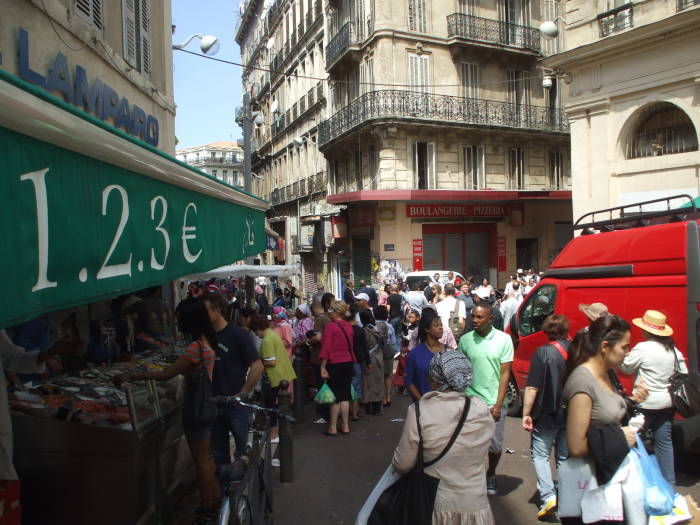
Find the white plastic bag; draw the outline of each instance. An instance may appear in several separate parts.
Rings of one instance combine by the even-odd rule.
[[[632,450],[627,457],[629,472],[628,476],[622,483],[622,492],[625,517],[627,525],[646,525],[648,518],[644,508],[644,486],[639,471],[638,456]]]
[[[611,521],[623,521],[625,516],[623,508],[622,482],[626,481],[629,475],[629,467],[630,459],[626,457],[610,480],[605,484],[596,488],[592,488],[584,493],[581,501],[582,519],[583,523],[593,523],[604,520]]]
[[[578,517],[582,516],[581,502],[585,492],[598,487],[598,484],[596,480],[592,460],[579,457],[568,458],[557,470],[559,490],[558,493],[558,513],[560,517]]]
[[[366,525],[377,501],[383,492],[400,478],[400,474],[396,471],[392,465],[389,465],[384,473],[377,483],[365,502],[358,515],[355,522],[355,525]]]

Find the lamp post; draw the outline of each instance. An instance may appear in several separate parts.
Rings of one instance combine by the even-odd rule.
[[[183,43],[171,45],[173,50],[183,50],[193,39],[198,38],[200,39],[200,48],[202,52],[207,55],[213,55],[217,54],[220,48],[220,42],[217,36],[209,35],[203,35],[195,34],[187,38]]]

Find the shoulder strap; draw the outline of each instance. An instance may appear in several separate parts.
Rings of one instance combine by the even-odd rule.
[[[417,429],[419,437],[418,451],[416,465],[413,467],[420,472],[422,472],[424,467],[423,448],[423,444],[422,431],[420,421],[420,400],[415,400],[413,404],[415,408],[415,412],[417,425]]]
[[[457,426],[450,439],[447,445],[443,450],[437,457],[430,461],[424,463],[425,468],[434,464],[444,457],[451,448],[458,437],[462,429],[470,408],[470,404],[471,400],[468,396],[465,396],[465,402],[463,410],[459,421]]]
[[[561,344],[557,341],[550,341],[550,344],[556,348],[562,356],[566,362],[567,359],[568,361],[568,354]]]
[[[677,356],[675,345],[673,349],[674,361],[674,372],[676,373],[680,373],[680,364],[678,358],[678,354]]]
[[[348,346],[348,350],[350,355],[353,362],[357,362],[357,360],[354,353],[353,348],[347,335],[342,325],[338,322],[334,320],[335,321],[331,321],[336,325],[337,325],[344,337]]]

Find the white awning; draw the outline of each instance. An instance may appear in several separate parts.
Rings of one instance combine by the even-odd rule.
[[[213,278],[224,278],[233,277],[237,278],[246,277],[276,277],[289,278],[294,275],[301,275],[300,267],[297,263],[292,265],[233,265],[221,267],[205,273],[196,274],[181,278],[186,281],[205,280]]]

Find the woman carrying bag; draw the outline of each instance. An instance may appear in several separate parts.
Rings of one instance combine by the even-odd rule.
[[[387,489],[379,499],[368,521],[370,525],[408,524],[415,525],[450,525],[454,524],[491,525],[495,524],[486,492],[486,455],[496,425],[485,403],[479,398],[465,396],[464,391],[471,381],[471,364],[461,352],[448,350],[434,356],[429,366],[429,379],[434,390],[409,407],[402,435],[395,451],[392,464],[396,470],[405,475],[398,482]],[[409,490],[402,491],[410,497],[400,501],[394,500],[395,505],[388,504],[393,491],[408,483],[412,484]]]
[[[323,434],[330,436],[350,433],[349,419],[351,396],[351,387],[354,370],[355,356],[353,346],[354,333],[352,327],[345,319],[348,308],[347,302],[335,301],[331,306],[329,312],[330,321],[324,329],[321,341],[320,363],[321,369],[321,377],[328,380],[328,385],[336,397],[336,402],[331,405],[329,427]],[[341,427],[338,430],[338,419],[340,415]]]
[[[673,330],[666,322],[666,316],[658,311],[647,310],[641,318],[633,319],[632,323],[642,329],[645,341],[638,343],[625,357],[620,369],[625,373],[635,375],[635,387],[642,384],[648,388],[649,396],[638,405],[645,419],[644,426],[652,431],[654,436],[654,451],[662,473],[671,486],[675,486],[674,454],[671,434],[674,411],[669,390],[671,377],[676,372],[687,373],[687,368],[682,353],[676,348],[672,338]]]
[[[216,346],[216,336],[210,322],[208,313],[204,305],[198,301],[193,301],[183,306],[178,312],[178,329],[192,340],[180,358],[165,370],[140,373],[121,374],[114,376],[113,380],[118,386],[125,381],[149,380],[166,381],[180,374],[185,375],[185,383],[183,405],[183,427],[186,440],[196,466],[201,506],[196,524],[213,524],[216,511],[221,503],[220,492],[213,459],[211,455],[211,427],[216,417],[216,406],[208,401],[213,394],[211,381],[216,356],[212,348]]]

